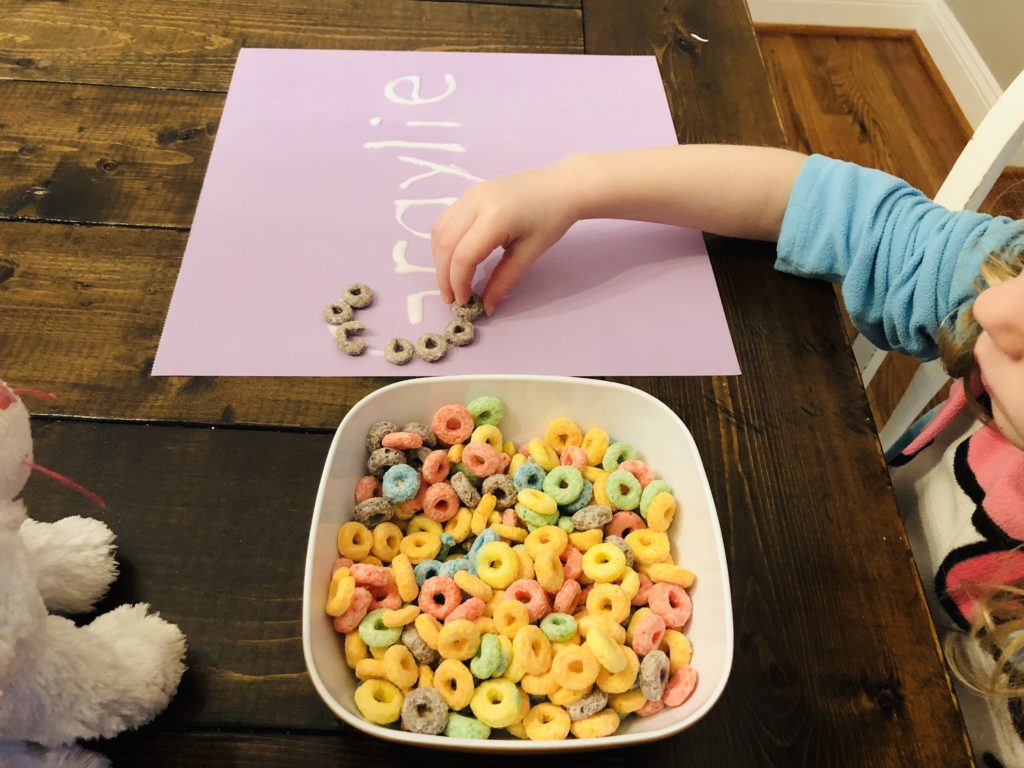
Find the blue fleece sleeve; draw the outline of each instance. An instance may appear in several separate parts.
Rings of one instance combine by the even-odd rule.
[[[936,337],[943,322],[949,322],[975,295],[974,285],[982,260],[991,252],[1014,248],[1024,251],[1024,222],[970,212],[952,212],[940,206],[902,180],[882,172],[816,155],[807,159],[793,187],[781,229],[776,268],[784,272],[842,283],[843,300],[857,329],[880,348],[900,351],[926,361],[937,357]]]

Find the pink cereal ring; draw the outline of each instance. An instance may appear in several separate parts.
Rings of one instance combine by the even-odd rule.
[[[373,599],[369,591],[362,587],[355,587],[348,609],[333,621],[335,630],[342,634],[354,631],[365,616]]]
[[[400,450],[414,450],[423,446],[423,439],[421,435],[409,432],[394,432],[385,435],[382,441],[382,447]]]
[[[665,705],[662,700],[656,700],[654,701],[648,701],[635,713],[640,717],[648,717],[657,713],[664,709]]]
[[[498,453],[499,460],[498,473],[506,475],[511,463],[511,458],[507,454],[503,453]]]
[[[355,502],[359,503],[373,497],[378,497],[382,495],[382,484],[379,479],[371,475],[367,475],[360,478],[355,487]]]
[[[530,623],[536,622],[550,612],[551,606],[549,599],[540,584],[534,579],[521,579],[512,583],[504,592],[505,599],[513,599],[525,604]]]
[[[350,568],[350,574],[354,579],[357,586],[373,590],[385,590],[394,584],[392,572],[389,568],[365,563],[354,563]]]
[[[676,629],[684,626],[691,616],[692,608],[692,601],[686,590],[679,586],[668,582],[657,582],[650,590],[648,598],[648,604],[652,611],[661,616],[668,627]]]
[[[452,578],[445,576],[435,576],[425,580],[419,592],[418,604],[422,611],[442,621],[462,603],[461,590],[457,584]]]
[[[582,574],[582,553],[572,545],[567,545],[560,556],[563,565],[563,574],[565,579],[578,580]]]
[[[488,477],[498,472],[501,463],[500,458],[501,454],[488,443],[484,442],[468,443],[462,452],[462,463],[468,471],[479,478]]]
[[[440,441],[449,446],[464,442],[470,437],[474,428],[474,421],[472,415],[464,406],[456,404],[441,406],[434,415],[431,426],[435,434]]]
[[[502,524],[508,526],[517,527],[519,524],[519,518],[513,507],[511,507],[502,512]]]
[[[585,587],[582,587],[580,596],[578,604],[586,606],[585,605],[588,597],[594,586],[594,584],[590,584]]]
[[[642,606],[647,604],[650,592],[653,586],[653,582],[645,575],[639,573],[640,586],[636,594],[631,601],[632,606]]]
[[[553,603],[553,611],[560,613],[573,614],[579,601],[582,590],[580,585],[575,579],[566,579],[556,594]]]
[[[519,448],[517,452],[527,458],[531,457],[530,456],[529,447],[529,443],[523,443]]]
[[[605,536],[617,536],[623,539],[631,532],[647,527],[642,518],[633,512],[621,511],[614,514],[611,522],[605,526]]]
[[[674,674],[668,680],[662,700],[665,705],[669,707],[679,706],[687,700],[694,690],[697,684],[698,677],[696,669],[689,664],[685,664]]]
[[[560,457],[560,464],[564,466],[571,466],[581,471],[583,471],[588,465],[587,453],[579,446],[566,445],[562,450]]]
[[[440,450],[436,450],[429,453],[423,463],[421,471],[423,480],[429,485],[442,482],[447,478],[450,468],[450,464],[447,452]]]
[[[646,486],[655,479],[654,471],[644,462],[636,459],[631,459],[621,463],[618,467],[619,470],[628,472],[634,476],[640,484],[642,488]]]
[[[666,626],[664,619],[653,611],[639,620],[633,630],[632,648],[639,656],[644,656],[659,647],[664,637]]]
[[[454,488],[448,483],[444,482],[430,485],[423,496],[423,506],[424,514],[429,518],[438,522],[446,522],[457,514],[459,510],[460,500]]]
[[[396,610],[402,607],[403,602],[396,585],[392,584],[385,588],[372,588],[369,590],[373,599],[369,607],[369,611],[375,610],[381,608],[392,610]]]
[[[395,506],[407,514],[414,514],[423,509],[425,496],[428,486],[426,482],[421,482],[420,489],[416,496],[412,499],[400,503]]]
[[[445,618],[445,623],[452,621],[463,619],[474,621],[482,616],[486,605],[481,598],[473,597],[468,600],[464,601]]]
[[[350,568],[354,562],[348,558],[344,557],[339,557],[333,564],[331,570],[331,576],[333,577],[334,573],[341,567]]]

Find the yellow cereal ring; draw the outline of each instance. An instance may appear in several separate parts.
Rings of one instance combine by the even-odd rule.
[[[619,693],[627,691],[632,687],[636,680],[640,665],[639,656],[629,646],[620,646],[622,652],[626,659],[626,665],[618,673],[612,673],[602,667],[596,679],[597,686],[603,691],[610,694]]]
[[[479,507],[472,513],[471,522],[471,532],[475,535],[479,535],[489,524],[490,513],[485,510],[481,510]]]
[[[425,515],[421,514],[417,514],[410,520],[406,530],[406,535],[411,535],[422,532],[430,533],[439,536],[444,532],[442,525],[438,522],[429,518]]]
[[[368,646],[368,649],[371,655],[374,660],[383,661],[384,656],[386,652],[388,646]]]
[[[619,584],[628,600],[632,601],[635,596],[639,592],[640,584],[639,574],[628,565],[623,571]]]
[[[517,447],[513,441],[505,441],[501,448],[501,452],[510,457],[510,459],[514,457],[517,453]]]
[[[549,695],[550,702],[561,707],[566,707],[584,698],[589,695],[592,689],[575,690],[568,688],[559,688]]]
[[[526,551],[525,546],[520,545],[512,548],[516,554],[519,560],[519,570],[518,579],[529,579],[534,578],[535,574],[534,562]]]
[[[482,616],[473,621],[482,637],[484,634],[496,634],[497,630],[493,618],[486,616]]]
[[[625,554],[615,545],[608,543],[601,543],[592,546],[585,552],[582,558],[582,568],[585,574],[596,583],[606,583],[618,580],[623,574],[626,564]]]
[[[373,530],[373,542],[372,553],[383,562],[391,562],[395,555],[399,554],[399,545],[403,537],[401,529],[393,523],[385,522],[376,526]]]
[[[458,443],[449,448],[448,454],[449,462],[454,465],[461,463],[463,450],[464,450],[464,444]]]
[[[582,638],[578,632],[574,632],[567,640],[558,642],[552,642],[552,648],[555,655],[565,650],[579,646],[582,642]]]
[[[653,582],[668,582],[679,586],[685,589],[691,587],[695,579],[693,572],[680,566],[663,563],[656,563],[649,566],[647,575]]]
[[[456,514],[445,523],[443,531],[452,536],[456,544],[461,543],[470,535],[471,531],[472,512],[468,508],[462,507]]]
[[[499,633],[511,639],[515,638],[520,630],[529,624],[529,616],[525,605],[516,600],[503,600],[495,605],[492,618],[496,628]]]
[[[495,495],[490,493],[486,493],[481,495],[480,501],[475,510],[482,510],[489,517],[491,513],[495,511],[496,507],[497,499]]]
[[[581,446],[583,439],[583,433],[578,425],[569,418],[559,418],[550,422],[545,430],[544,443],[550,447],[559,455],[566,446]]]
[[[641,689],[637,688],[609,696],[609,705],[618,715],[626,715],[636,712],[644,706],[647,701]]]
[[[413,622],[417,618],[421,611],[418,605],[414,604],[408,604],[399,609],[391,610],[386,610],[382,616],[382,622],[385,626],[390,628],[403,627]]]
[[[523,727],[527,736],[531,740],[561,740],[567,738],[572,726],[572,722],[569,715],[563,708],[551,703],[541,703],[531,708],[523,721]]]
[[[582,471],[583,478],[595,485],[602,480],[602,475],[606,476],[603,478],[605,481],[608,473],[599,466],[587,466]]]
[[[493,597],[494,593],[491,587],[477,577],[471,574],[467,571],[456,571],[454,578],[455,582],[461,589],[472,597],[476,597],[486,602],[490,601]]]
[[[590,650],[585,646],[577,646],[556,654],[552,662],[552,673],[560,685],[573,690],[581,690],[589,688],[595,683],[602,668]]]
[[[492,527],[496,525],[502,525],[502,517],[501,512],[495,511],[490,514],[487,522],[488,526]]]
[[[371,554],[363,558],[360,562],[370,565],[383,566],[382,561],[377,557]]]
[[[667,535],[662,532],[653,531],[645,528],[631,532],[626,536],[625,541],[633,554],[635,562],[644,565],[648,565],[660,562],[669,554],[669,543]]]
[[[426,664],[419,665],[418,683],[418,687],[425,688],[429,688],[433,687],[433,681],[434,673],[432,668]]]
[[[519,577],[519,558],[508,544],[498,541],[486,543],[477,553],[477,576],[493,589],[505,589]]]
[[[521,695],[515,684],[507,680],[499,678],[482,682],[477,688],[470,702],[470,707],[473,713],[479,721],[492,728],[503,728],[520,721]]]
[[[518,739],[524,740],[528,739],[525,729],[522,722],[507,726],[506,730],[509,734]]]
[[[540,550],[534,561],[536,579],[544,591],[552,594],[558,592],[564,581],[564,573],[563,566],[557,554],[552,549]]]
[[[474,693],[474,683],[472,675],[468,668],[460,661],[453,659],[444,659],[434,672],[433,687],[439,692],[451,710],[460,710],[468,706]]]
[[[621,624],[614,622],[608,615],[592,615],[585,611],[583,617],[577,616],[578,630],[581,636],[586,638],[590,628],[595,626],[599,627],[614,640],[617,644],[624,644],[626,637],[626,630]]]
[[[664,636],[662,645],[664,649],[668,650],[670,658],[670,670],[673,675],[681,668],[690,663],[692,656],[692,646],[689,639],[681,632],[674,630],[667,630]]]
[[[359,680],[378,679],[384,679],[386,674],[383,660],[371,658],[366,658],[356,663],[355,670],[355,675]]]
[[[502,677],[517,683],[521,681],[522,677],[526,674],[520,662],[516,660],[514,653],[512,658]]]
[[[355,690],[354,695],[355,704],[364,718],[370,722],[381,725],[386,725],[397,721],[400,716],[404,698],[400,690],[389,681],[377,679],[370,679],[363,683]]]
[[[613,734],[618,728],[621,721],[618,714],[612,709],[608,708],[590,717],[573,722],[571,728],[572,734],[580,739],[606,737]]]
[[[622,646],[615,642],[603,628],[595,625],[588,631],[583,647],[587,647],[604,669],[614,674],[622,671],[627,666],[627,659]]]
[[[595,427],[587,431],[582,440],[581,447],[587,455],[587,460],[589,465],[594,466],[601,464],[605,453],[607,451],[610,441],[608,433],[599,427]],[[593,481],[589,476],[587,479]]]
[[[373,536],[371,531],[360,522],[350,521],[340,525],[337,536],[337,547],[341,556],[359,562],[369,554],[373,546]]]
[[[497,531],[501,537],[503,539],[520,543],[526,541],[528,532],[525,529],[514,526],[505,525],[500,522],[496,523],[492,522],[490,527]],[[499,513],[495,512],[491,515],[499,515]]]
[[[552,658],[552,651],[550,642],[547,637],[538,626],[528,624],[518,630],[513,639],[513,650],[514,658],[520,662],[525,672],[529,674],[542,674],[550,669]]]
[[[419,592],[419,587],[415,577],[411,562],[407,555],[397,554],[392,561],[391,566],[398,591],[402,601],[408,603],[416,600]]]
[[[559,459],[554,450],[540,439],[533,439],[528,444],[527,449],[529,454],[529,458],[540,466],[546,472],[559,465]]]
[[[392,518],[400,528],[407,525],[409,520],[416,515],[415,509],[410,506],[406,508],[406,505],[395,505],[394,510],[394,517]]]
[[[585,473],[586,478],[591,481],[593,485],[594,503],[614,508],[606,492],[606,482],[610,473],[603,470],[590,473]]]
[[[429,647],[435,650],[437,649],[437,639],[442,626],[436,618],[428,614],[422,613],[415,619],[415,627],[420,636]]]
[[[663,532],[668,530],[677,511],[677,503],[675,497],[670,493],[664,491],[655,495],[651,501],[647,513],[647,525],[651,530]]]
[[[437,650],[444,659],[454,659],[462,661],[472,658],[476,653],[480,644],[480,634],[476,624],[472,621],[464,619],[446,622],[438,633]]]
[[[407,556],[412,564],[417,564],[422,561],[435,558],[440,551],[441,547],[440,535],[425,531],[419,531],[403,537],[400,546],[401,553]]]
[[[632,645],[633,637],[635,629],[647,614],[653,613],[649,607],[645,606],[636,610],[631,617],[627,626],[625,644]]]
[[[419,678],[419,670],[415,659],[407,647],[399,643],[388,647],[383,661],[384,671],[387,679],[401,689],[412,688],[417,682]]]
[[[576,531],[568,535],[570,544],[583,553],[603,541],[603,531],[600,527],[585,531]]]
[[[592,615],[606,615],[614,622],[618,624],[624,621],[629,617],[631,605],[620,586],[614,584],[603,583],[594,585],[587,597],[587,612]]]
[[[327,615],[334,617],[341,616],[349,607],[355,588],[355,579],[349,575],[349,569],[341,567],[333,575],[329,586],[327,602],[325,608]]]
[[[522,689],[528,694],[534,696],[548,696],[559,688],[559,682],[556,678],[551,669],[543,674],[538,675],[530,674],[524,674],[520,682]]]
[[[537,553],[545,549],[553,551],[556,556],[561,556],[568,545],[568,534],[556,525],[538,527],[525,538],[525,549],[532,558],[536,559]]]
[[[523,454],[515,453],[512,457],[508,473],[509,475],[514,477],[515,474],[522,465],[526,463],[527,459]]]
[[[557,504],[554,498],[543,492],[532,488],[523,488],[518,492],[517,497],[518,502],[523,504],[527,509],[540,515],[550,516],[557,513]]]
[[[354,670],[358,662],[369,657],[369,652],[365,643],[359,635],[357,631],[353,631],[346,634],[344,644],[346,662],[349,667]]]
[[[500,454],[503,450],[503,439],[502,434],[499,428],[493,425],[484,424],[476,428],[472,433],[469,441],[470,443],[485,442],[489,444]]]

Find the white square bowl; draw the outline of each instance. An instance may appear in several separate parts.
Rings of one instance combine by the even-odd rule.
[[[315,504],[306,561],[303,601],[303,644],[306,664],[316,690],[335,715],[359,730],[392,742],[461,751],[543,753],[617,747],[663,739],[693,725],[714,706],[726,684],[733,657],[733,622],[726,560],[717,514],[698,452],[688,429],[669,407],[641,390],[614,383],[569,377],[490,375],[423,378],[391,384],[371,394],[352,407],[337,430],[328,455]],[[363,721],[354,704],[353,693],[358,682],[345,663],[341,639],[324,611],[331,567],[338,556],[335,537],[340,524],[350,519],[356,481],[365,473],[365,435],[372,422],[384,419],[398,423],[429,422],[436,409],[447,403],[465,403],[484,394],[497,396],[507,405],[501,428],[504,436],[519,444],[540,434],[553,418],[570,417],[585,430],[597,425],[605,429],[614,441],[631,442],[650,466],[672,486],[680,507],[669,533],[676,562],[694,571],[693,614],[686,631],[694,649],[692,664],[698,672],[698,685],[692,696],[679,708],[667,708],[648,718],[630,717],[613,736],[597,739],[542,742],[507,739],[471,740],[411,733]]]

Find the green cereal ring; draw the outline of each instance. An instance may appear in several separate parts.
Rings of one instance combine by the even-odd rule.
[[[511,639],[503,635],[498,635],[500,660],[493,677],[500,677],[504,675],[513,657],[513,647]]]
[[[473,399],[466,407],[473,417],[475,426],[488,425],[499,426],[504,416],[505,411],[503,402],[496,397],[485,395]]]
[[[390,628],[383,624],[383,615],[386,609],[381,608],[368,613],[359,624],[358,629],[359,636],[366,645],[372,648],[388,647],[399,642],[402,631],[402,627]]]
[[[460,715],[452,712],[448,716],[448,720],[444,732],[446,736],[453,738],[478,739],[489,739],[491,728],[472,717]]]
[[[573,533],[576,529],[571,516],[565,515],[560,516],[556,524],[557,526],[567,533]]]
[[[502,660],[501,647],[497,635],[488,633],[481,637],[480,644],[477,651],[469,665],[470,670],[477,679],[483,680],[493,677]]]
[[[577,623],[573,616],[563,613],[550,613],[543,618],[540,624],[541,629],[550,641],[555,642],[562,642],[567,640],[577,631]]]
[[[548,515],[539,514],[529,509],[521,503],[517,503],[516,508],[516,512],[519,518],[529,526],[537,528],[549,525],[556,525],[559,517],[557,511]]]
[[[662,492],[673,493],[672,489],[664,480],[658,479],[651,482],[643,489],[639,509],[641,515],[646,521],[648,508],[652,500],[658,493]]]
[[[606,451],[602,461],[603,469],[609,472],[614,472],[623,461],[635,458],[637,455],[634,448],[631,444],[623,442],[617,442],[610,445]]]
[[[583,477],[579,470],[574,467],[559,465],[548,472],[543,483],[543,491],[553,498],[558,505],[564,506],[572,503],[578,498],[583,488]]]
[[[637,508],[640,503],[642,490],[639,482],[634,475],[626,471],[618,470],[611,473],[606,481],[605,488],[609,500],[618,510],[632,510]]]

